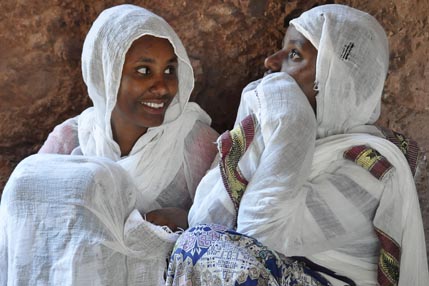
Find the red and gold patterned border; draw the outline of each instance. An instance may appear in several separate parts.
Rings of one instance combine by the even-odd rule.
[[[378,282],[380,286],[391,286],[398,285],[399,280],[400,258],[400,246],[389,236],[385,233],[379,229],[375,228],[375,230],[380,242],[380,253],[378,265]]]
[[[413,175],[415,175],[417,164],[419,160],[422,155],[419,147],[416,141],[415,141],[410,138],[408,138],[404,135],[395,131],[386,128],[378,127],[382,132],[386,138],[388,140],[394,144],[399,148],[406,158],[411,170]]]
[[[369,171],[372,175],[381,180],[393,167],[389,161],[383,156],[374,149],[369,147],[365,145],[357,145],[359,146],[354,146],[344,152],[344,158],[355,162],[355,163]]]
[[[241,121],[239,125],[234,128],[233,130],[224,132],[218,141],[218,148],[220,153],[221,159],[219,163],[223,183],[231,198],[237,211],[238,211],[239,204],[242,197],[247,186],[248,182],[241,173],[241,172],[237,164],[253,140],[255,132],[256,119],[253,115],[249,115]]]

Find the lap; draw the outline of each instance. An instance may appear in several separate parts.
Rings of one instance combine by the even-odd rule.
[[[178,240],[172,254],[167,276],[167,285],[303,285],[307,286],[320,285],[329,285],[326,279],[316,272],[311,270],[298,260],[287,257],[269,249],[253,238],[243,235],[218,225],[199,225],[186,231]]]

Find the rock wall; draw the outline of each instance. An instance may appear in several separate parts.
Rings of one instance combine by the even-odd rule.
[[[429,61],[429,2],[416,0],[373,1],[369,0],[327,1],[231,0],[207,0],[203,1],[177,0],[169,1],[141,0],[131,2],[146,7],[165,18],[182,38],[193,64],[197,81],[193,97],[213,117],[213,126],[220,132],[232,126],[239,100],[241,90],[248,82],[261,76],[264,72],[263,61],[265,57],[280,47],[285,28],[284,23],[314,5],[325,3],[343,3],[366,11],[374,15],[386,29],[391,46],[391,67],[385,90],[380,124],[397,130],[415,138],[425,150],[429,150],[429,96]],[[92,22],[103,9],[126,1],[52,0],[39,0],[29,1],[1,0],[0,8],[0,191],[12,170],[21,159],[37,151],[53,127],[67,118],[78,114],[90,105],[80,73],[80,56],[83,40]],[[429,217],[429,204],[426,186],[428,179],[427,174],[419,184],[424,218]]]

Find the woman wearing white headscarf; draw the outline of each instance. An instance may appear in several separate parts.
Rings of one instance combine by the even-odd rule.
[[[185,228],[187,211],[191,205],[197,184],[210,165],[216,152],[215,140],[218,134],[210,127],[210,118],[197,104],[188,102],[194,84],[193,71],[184,47],[175,32],[163,19],[147,10],[133,5],[121,5],[103,11],[93,24],[84,42],[82,57],[83,78],[94,106],[55,128],[37,155],[31,156],[20,163],[11,176],[4,190],[0,210],[0,285],[163,285],[167,257],[178,235],[169,229]]]
[[[429,285],[428,269],[422,220],[413,177],[418,152],[415,143],[394,132],[383,132],[371,124],[378,118],[381,97],[389,61],[388,44],[384,30],[374,18],[366,13],[343,5],[324,5],[311,9],[292,21],[285,36],[283,49],[268,58],[265,64],[274,73],[248,85],[243,92],[235,128],[221,135],[218,142],[220,158],[218,166],[209,171],[198,186],[195,200],[189,214],[190,229],[179,238],[172,255],[167,281],[171,285],[184,285],[189,280],[196,285],[304,285]]]
[[[88,33],[84,43],[82,55],[82,66],[83,78],[94,106],[86,110],[80,115],[56,127],[38,153],[76,154],[105,157],[117,162],[128,171],[135,181],[140,191],[146,193],[145,207],[155,208],[163,206],[155,198],[169,196],[161,193],[185,188],[194,189],[207,167],[213,156],[213,142],[217,136],[216,132],[209,127],[211,119],[196,103],[188,102],[194,83],[193,71],[185,49],[177,35],[165,20],[145,9],[132,5],[121,5],[103,11],[96,20]],[[124,155],[119,143],[115,141],[112,126],[115,122],[112,115],[122,86],[121,81],[126,54],[133,42],[145,35],[149,35],[169,40],[177,57],[178,66],[175,72],[178,79],[178,90],[165,112],[162,124],[147,128],[146,132],[136,140],[130,151]],[[177,197],[169,197],[169,203],[177,201]],[[143,94],[136,100],[147,100]],[[153,94],[152,101],[159,100]],[[135,105],[143,105],[141,101]]]

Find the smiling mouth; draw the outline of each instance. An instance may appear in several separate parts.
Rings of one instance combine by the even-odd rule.
[[[154,109],[160,109],[164,107],[165,105],[165,103],[163,102],[159,103],[149,102],[141,101],[140,104],[147,106]]]

